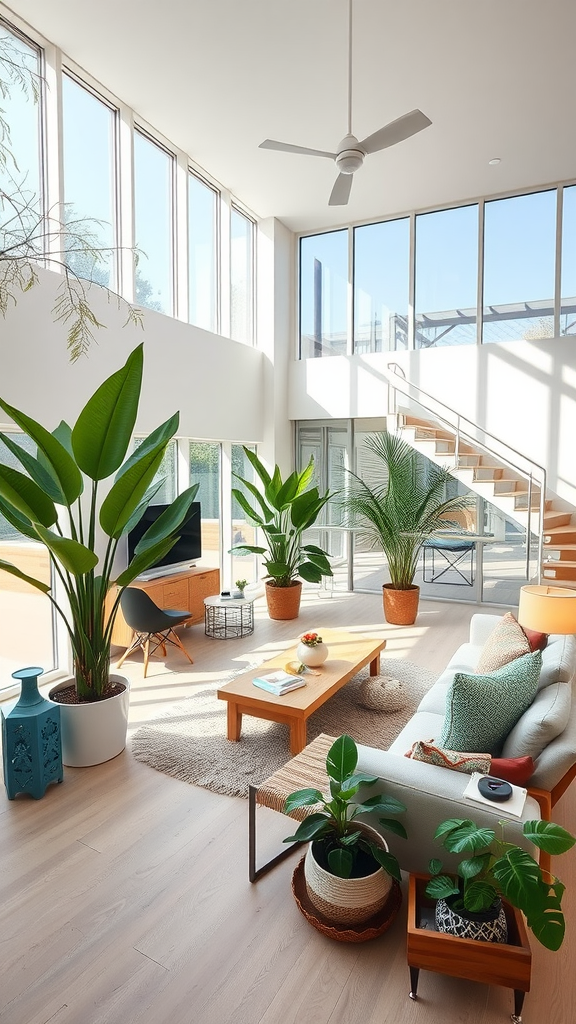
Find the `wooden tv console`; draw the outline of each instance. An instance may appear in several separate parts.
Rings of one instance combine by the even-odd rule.
[[[191,614],[186,626],[199,622],[204,622],[204,598],[220,593],[220,574],[218,569],[194,567],[175,574],[160,576],[147,581],[135,581],[129,585],[144,590],[159,607],[189,610]],[[127,624],[119,607],[112,635],[112,645],[128,647],[132,639],[132,630]],[[110,595],[112,599],[117,595],[114,587]]]

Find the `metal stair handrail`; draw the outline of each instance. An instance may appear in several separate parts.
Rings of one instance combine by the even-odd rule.
[[[532,493],[535,477],[533,470],[537,471],[536,480],[540,487],[539,504],[538,555],[538,583],[540,582],[543,553],[544,520],[547,480],[547,469],[492,434],[479,424],[470,419],[407,379],[403,367],[393,360],[387,364],[387,376],[389,385],[394,391],[394,413],[398,413],[396,398],[397,390],[412,399],[411,390],[413,390],[444,410],[452,416],[452,420],[439,414],[434,408],[417,398],[413,399],[440,423],[448,427],[454,432],[455,442],[454,462],[455,468],[459,468],[460,458],[460,444],[462,439],[480,448],[526,479],[528,484],[527,516],[526,577],[530,577],[530,546]],[[477,431],[485,437],[490,439],[519,458],[531,468],[527,470],[478,439],[474,434],[462,429],[462,424]]]

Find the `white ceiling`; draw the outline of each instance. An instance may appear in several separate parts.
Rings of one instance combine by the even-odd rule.
[[[11,8],[207,170],[259,216],[276,216],[293,230],[311,230],[576,177],[576,89],[573,50],[576,33],[576,0],[354,0],[353,131],[360,139],[413,108],[420,107],[434,122],[427,130],[389,150],[368,157],[355,178],[348,208],[328,208],[327,201],[337,172],[329,160],[260,150],[257,145],[266,137],[333,151],[347,129],[347,0],[141,0],[12,0]],[[502,160],[496,167],[487,162],[496,156]]]

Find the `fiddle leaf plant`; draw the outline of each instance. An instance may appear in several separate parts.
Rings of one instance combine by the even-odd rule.
[[[354,800],[360,787],[373,785],[378,781],[376,777],[357,771],[358,754],[355,741],[346,733],[337,739],[329,750],[326,761],[330,792],[326,797],[318,789],[308,788],[294,792],[287,797],[284,808],[285,815],[305,806],[320,805],[322,809],[311,813],[301,822],[295,834],[285,839],[285,843],[313,841],[321,850],[329,872],[341,878],[356,877],[358,864],[366,854],[375,862],[372,871],[381,867],[400,882],[400,868],[396,857],[373,842],[358,828],[357,816],[367,813],[399,814],[407,808],[395,798],[379,794],[359,803]],[[381,826],[403,838],[407,838],[404,826],[394,818],[379,818]]]
[[[522,848],[505,840],[504,827],[521,823],[500,820],[501,835],[498,839],[494,830],[479,826],[469,819],[447,819],[436,828],[435,839],[442,839],[444,847],[451,853],[468,855],[457,866],[457,879],[442,874],[442,862],[435,858],[430,861],[429,868],[432,877],[425,892],[434,899],[455,897],[451,905],[455,910],[477,912],[490,908],[501,898],[524,913],[528,925],[542,945],[551,950],[559,949],[564,939],[565,923],[561,902],[565,887],[556,877],[544,872],[532,856]],[[530,820],[522,825],[522,834],[540,849],[551,855],[563,854],[576,843],[576,838],[559,825],[544,820]]]
[[[130,564],[113,579],[113,565],[120,540],[138,523],[161,484],[153,484],[168,444],[179,426],[177,413],[151,433],[127,459],[139,405],[143,368],[143,345],[133,350],[124,366],[109,377],[88,401],[72,429],[63,421],[53,432],[0,398],[0,407],[32,443],[34,454],[19,445],[8,434],[0,433],[0,439],[23,471],[7,464],[0,464],[0,512],[13,527],[30,540],[43,543],[48,551],[59,589],[55,595],[52,586],[22,573],[18,567],[2,559],[0,568],[44,592],[65,623],[72,650],[78,700],[95,701],[105,698],[109,677],[111,637],[123,589],[172,549],[198,490],[197,483],[177,497],[140,539]],[[112,478],[104,498],[100,500],[99,484]],[[109,590],[116,583],[117,595],[108,602]]]

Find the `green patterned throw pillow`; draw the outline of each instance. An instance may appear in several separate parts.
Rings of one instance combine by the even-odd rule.
[[[498,752],[509,732],[533,701],[536,693],[542,662],[541,651],[536,651],[518,658],[489,674],[480,675],[457,672],[447,695],[445,721],[437,744],[448,749],[467,752],[482,751]]]

